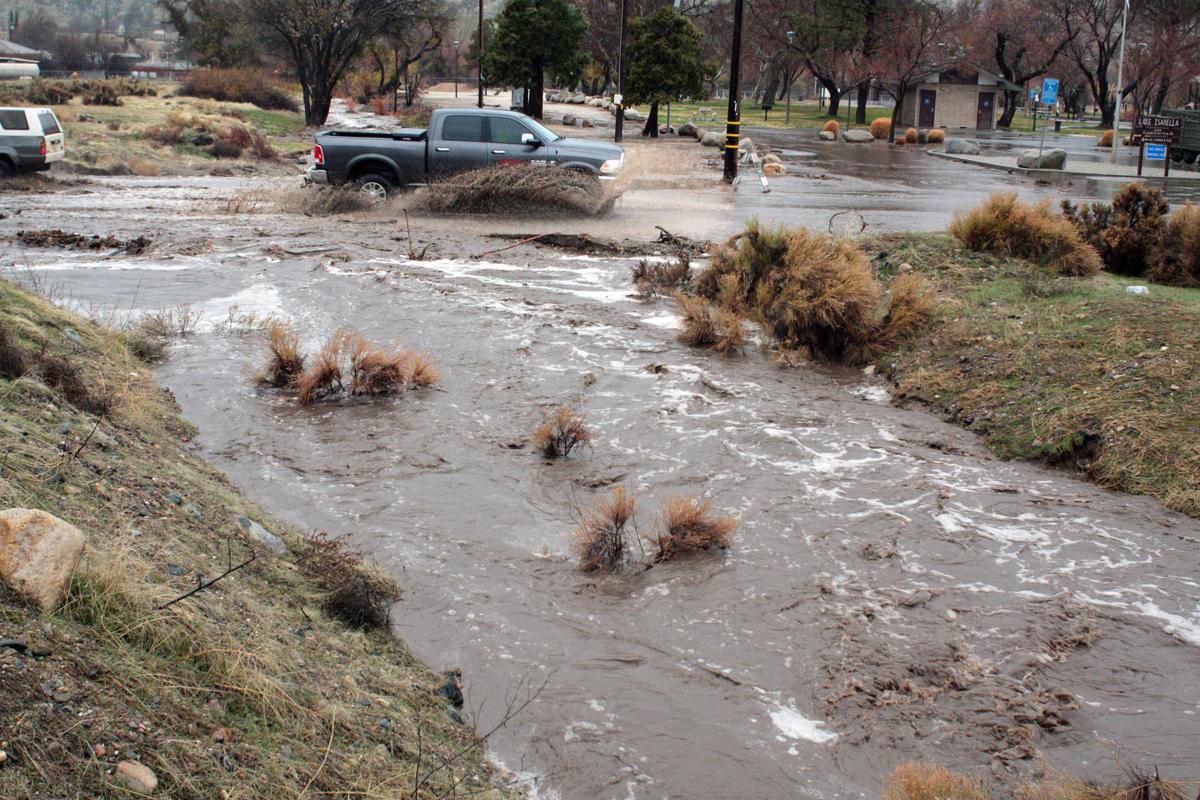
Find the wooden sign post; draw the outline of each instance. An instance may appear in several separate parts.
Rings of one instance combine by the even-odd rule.
[[[1169,169],[1172,147],[1180,143],[1182,128],[1180,118],[1155,115],[1141,115],[1136,119],[1133,135],[1133,142],[1139,146],[1139,153],[1137,175],[1142,176],[1143,162],[1147,145],[1163,146],[1164,178],[1169,177]]]

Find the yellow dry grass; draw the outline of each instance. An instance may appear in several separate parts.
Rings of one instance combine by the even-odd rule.
[[[655,562],[667,561],[682,555],[705,551],[715,548],[723,549],[729,546],[738,524],[736,517],[712,514],[712,500],[699,500],[675,495],[662,507],[657,522],[660,531],[649,539],[657,549],[654,558]]]
[[[956,215],[950,227],[950,232],[969,249],[979,252],[989,252],[1023,258],[1036,262],[1059,274],[1073,276],[1090,276],[1100,271],[1102,264],[1097,251],[1084,241],[1077,227],[1051,208],[1048,200],[1035,205],[1019,202],[1015,192],[993,194],[980,208]]]
[[[585,511],[572,534],[572,547],[579,560],[579,569],[584,572],[601,571],[616,571],[622,567],[628,555],[629,537],[636,512],[636,498],[622,487],[616,487],[610,496],[600,499],[593,508]]]

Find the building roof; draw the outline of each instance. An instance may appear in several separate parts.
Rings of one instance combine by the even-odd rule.
[[[1008,91],[1022,91],[1022,87],[990,71],[970,65],[964,65],[959,67],[928,73],[917,78],[914,83],[928,82],[951,83],[976,83],[980,76],[987,80]],[[933,82],[929,79],[938,79]]]
[[[43,52],[35,49],[29,48],[8,40],[0,39],[0,56],[8,56],[38,60],[43,54]]]

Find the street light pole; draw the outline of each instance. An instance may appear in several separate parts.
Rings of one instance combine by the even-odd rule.
[[[734,0],[733,36],[731,54],[730,79],[725,150],[724,157],[724,181],[732,184],[737,177],[738,163],[740,116],[739,78],[740,68],[740,51],[744,0]]]
[[[1113,140],[1111,150],[1111,163],[1116,164],[1118,151],[1121,142],[1120,131],[1120,118],[1121,98],[1123,86],[1123,72],[1126,36],[1127,15],[1129,8],[1129,0],[1125,0],[1122,15],[1122,29],[1115,102],[1114,107],[1114,125]]]
[[[482,77],[482,62],[484,46],[483,36],[484,30],[484,9],[483,0],[479,0],[478,11],[477,50],[477,75],[478,97],[477,104],[479,108],[483,108],[484,87]]]
[[[455,98],[458,99],[458,75],[460,55],[459,56],[460,41],[458,40],[453,41],[453,46],[455,51],[454,74],[454,86]]]
[[[623,91],[625,34],[626,30],[626,0],[621,0],[620,9],[619,38],[617,68],[617,91],[615,99],[616,105],[614,142],[623,142],[624,115],[625,103]]]
[[[790,111],[792,90],[791,87],[791,75],[790,71],[792,46],[796,35],[795,31],[786,31],[787,45],[787,57],[785,67],[785,74],[784,78],[785,82],[786,98],[785,124],[790,126]]]

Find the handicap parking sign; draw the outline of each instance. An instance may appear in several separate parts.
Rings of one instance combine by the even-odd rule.
[[[1147,144],[1145,147],[1145,158],[1148,160],[1166,160],[1166,144]]]
[[[1057,103],[1059,87],[1059,79],[1047,78],[1043,80],[1041,101],[1045,104],[1053,104]]]

